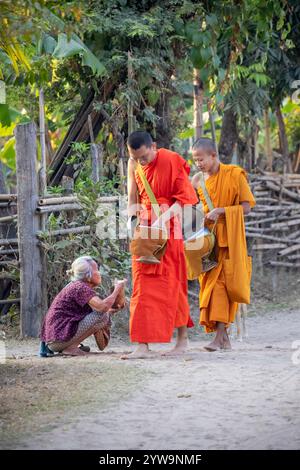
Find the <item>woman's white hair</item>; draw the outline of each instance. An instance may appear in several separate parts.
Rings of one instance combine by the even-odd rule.
[[[82,281],[89,280],[92,276],[92,263],[95,262],[93,258],[89,256],[81,256],[74,260],[74,261],[71,266],[71,269],[66,271],[67,275],[70,275],[72,281],[79,280],[84,280]]]

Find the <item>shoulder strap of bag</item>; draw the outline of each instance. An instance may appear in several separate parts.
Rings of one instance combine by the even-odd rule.
[[[203,172],[201,172],[199,173],[200,181],[200,185],[204,196],[208,207],[211,212],[214,208],[214,206],[210,197],[207,190],[205,183]]]
[[[159,208],[159,205],[150,185],[143,170],[142,166],[138,161],[137,165],[137,169],[138,175],[139,175],[144,186],[146,192],[149,198],[155,214],[158,218],[161,214],[161,212]]]

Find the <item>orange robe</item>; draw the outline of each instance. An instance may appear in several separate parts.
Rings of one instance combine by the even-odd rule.
[[[177,237],[178,217],[173,217],[169,224],[169,237],[166,251],[159,265],[144,264],[136,261],[136,257],[132,256],[133,291],[130,304],[130,338],[132,342],[147,343],[157,343],[170,342],[174,328],[191,325],[187,295],[187,275],[183,244],[183,239]],[[196,193],[190,182],[188,177],[190,170],[189,166],[181,156],[174,152],[164,149],[159,149],[153,161],[142,167],[162,212],[176,202],[182,204],[196,204],[198,200]],[[142,225],[150,225],[151,213],[151,204],[146,192],[137,172],[134,172],[140,199],[143,209],[140,213],[140,220]],[[174,230],[176,230],[176,236],[174,239]]]
[[[242,211],[232,211],[229,207],[239,205],[243,202],[249,202],[252,208],[255,204],[255,200],[248,184],[245,171],[241,168],[235,165],[227,165],[220,163],[220,167],[218,173],[209,177],[205,182],[206,187],[213,204],[215,208],[220,207],[225,208],[226,215],[219,217],[216,228],[216,232],[217,246],[216,250],[218,262],[217,266],[209,272],[201,274],[199,278],[200,286],[200,324],[204,326],[207,333],[215,331],[217,322],[225,323],[228,326],[234,319],[238,303],[229,299],[228,292],[230,286],[226,285],[224,266],[229,258],[228,236],[226,222],[232,220],[231,217],[242,217],[242,229],[243,233],[239,232],[233,240],[233,247],[246,258],[247,257],[246,246],[244,242],[245,237]],[[199,187],[198,192],[200,199],[203,202],[205,214],[209,212],[202,190]],[[247,276],[239,281],[242,282],[250,282]],[[231,230],[231,239],[236,234]],[[209,224],[210,228],[214,224]]]

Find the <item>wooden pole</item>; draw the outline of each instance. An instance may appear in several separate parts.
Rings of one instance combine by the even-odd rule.
[[[102,178],[104,174],[103,163],[103,147],[101,143],[99,143],[97,144],[98,150],[98,161],[99,179],[101,179]]]
[[[17,249],[10,249],[4,250],[0,249],[0,256],[11,254],[18,254],[19,252],[19,250]]]
[[[94,136],[92,120],[91,115],[90,113],[88,116],[88,125],[90,137],[90,141],[92,145],[93,144],[95,143]]]
[[[20,303],[20,299],[18,298],[16,299],[12,299],[0,300],[0,305],[11,304]]]
[[[20,290],[21,304],[20,308],[21,324],[21,336],[24,337],[30,336],[35,337],[39,336],[42,318],[45,311],[45,303],[43,297],[43,279],[47,272],[43,272],[42,255],[37,243],[36,233],[39,228],[39,217],[36,212],[38,196],[38,184],[36,170],[36,129],[34,123],[18,124],[15,129],[16,145],[16,158],[18,209],[18,219],[19,223],[18,232],[19,258],[21,267],[20,276]]]
[[[72,177],[65,175],[62,176],[61,184],[63,188],[64,195],[68,196],[73,194],[74,190],[74,180]]]
[[[42,238],[45,236],[51,237],[56,236],[72,234],[85,233],[86,233],[90,232],[91,228],[90,226],[80,226],[82,227],[77,227],[66,229],[47,231],[44,232],[40,231],[37,232],[37,236],[38,238]],[[0,251],[0,256],[2,252],[3,251]]]
[[[95,143],[92,120],[91,115],[90,113],[88,116],[88,123],[90,138],[91,145],[90,148],[92,167],[92,173],[91,178],[94,183],[95,183],[99,182],[100,178],[100,170],[102,153],[99,145],[95,144]]]
[[[46,171],[47,167],[46,146],[46,137],[45,114],[45,110],[44,95],[43,88],[40,88],[39,93],[39,114],[40,134],[41,156],[41,166],[39,176],[39,195],[43,197],[47,192],[47,176]],[[47,266],[47,259],[46,252],[42,248],[40,252],[42,269],[46,278]],[[47,284],[46,279],[43,279],[41,286],[42,291],[41,295],[44,300],[44,307],[46,310],[47,304]],[[41,214],[39,221],[39,225],[42,230],[45,230],[46,226],[47,218],[47,214]]]
[[[6,239],[6,238],[4,239],[0,239],[0,246],[4,246],[17,245],[18,243],[18,239],[16,238]]]
[[[0,194],[0,201],[16,201],[17,199],[17,195],[15,194]]]
[[[100,178],[100,170],[99,172],[100,166],[100,162],[98,149],[98,145],[94,143],[92,143],[90,148],[92,164],[92,173],[91,178],[94,183],[95,183],[99,182]]]
[[[0,217],[0,224],[3,223],[16,221],[17,219],[17,215],[12,215],[10,216]]]
[[[40,88],[39,93],[39,127],[41,151],[41,166],[39,174],[39,187],[40,195],[43,196],[45,195],[47,187],[46,168],[46,153],[45,130],[45,121],[44,98],[44,93],[42,88]]]

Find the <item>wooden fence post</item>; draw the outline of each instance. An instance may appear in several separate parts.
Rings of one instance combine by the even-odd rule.
[[[17,181],[18,211],[18,235],[20,270],[20,293],[21,303],[20,307],[21,321],[21,337],[29,336],[36,337],[39,335],[42,318],[44,313],[43,287],[43,276],[47,276],[42,267],[42,256],[37,241],[36,233],[39,228],[39,216],[36,212],[38,197],[38,178],[36,168],[36,129],[34,123],[18,124],[15,129],[16,145]]]
[[[102,159],[103,158],[102,151],[102,146],[98,144],[92,143],[90,149],[91,153],[92,165],[92,173],[91,178],[94,183],[100,182],[99,181],[101,176],[103,176]]]

